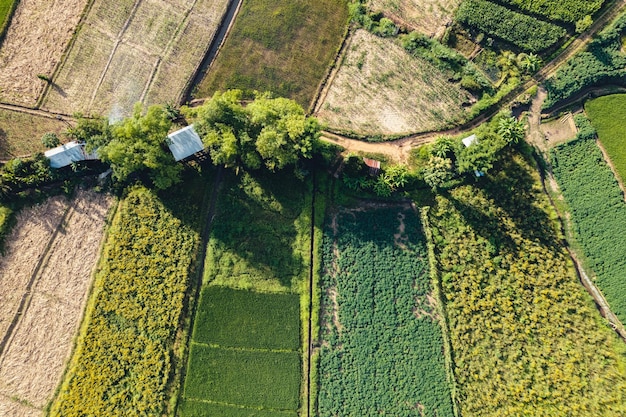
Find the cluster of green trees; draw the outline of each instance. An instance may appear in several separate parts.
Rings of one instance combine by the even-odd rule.
[[[199,233],[174,216],[170,207],[165,207],[153,192],[145,188],[133,188],[120,203],[110,228],[95,280],[92,298],[86,311],[86,325],[78,339],[75,353],[58,395],[51,407],[50,415],[67,417],[88,415],[129,416],[163,415],[167,410],[167,403],[174,364],[182,359],[175,356],[175,345],[189,280],[190,269],[198,249]],[[193,206],[193,201],[184,201],[185,205]]]
[[[336,230],[329,224],[323,237],[322,318],[322,335],[319,370],[319,391],[318,416],[323,417],[342,415],[359,416],[390,415],[399,417],[421,415],[453,417],[453,407],[444,364],[442,332],[437,311],[430,298],[432,291],[425,243],[418,217],[414,211],[390,208],[373,211],[339,213],[335,222]],[[403,232],[400,221],[405,222]]]
[[[626,413],[626,363],[621,342],[603,322],[577,279],[571,262],[561,245],[554,213],[541,187],[537,173],[524,157],[511,152],[480,186],[463,185],[436,197],[436,204],[429,212],[436,259],[448,316],[461,415],[480,417],[593,415],[617,417]]]
[[[475,131],[476,138],[474,142],[468,146],[463,145],[461,138],[453,138],[446,136],[441,136],[430,146],[421,151],[419,156],[422,160],[422,175],[425,182],[434,189],[442,187],[457,175],[469,174],[480,175],[488,172],[493,167],[505,148],[522,141],[525,135],[525,122],[517,120],[513,115],[501,113],[488,123],[484,124]]]
[[[621,190],[610,168],[606,163],[594,139],[583,138],[552,149],[551,156],[553,171],[570,210],[575,237],[582,247],[588,265],[597,277],[597,284],[607,298],[612,310],[622,322],[626,323],[626,256],[626,251],[622,242],[626,232],[626,204]]]
[[[456,11],[456,20],[460,23],[482,33],[497,37],[526,51],[537,53],[551,47],[563,39],[566,34],[566,30],[558,25],[539,20],[535,17],[523,14],[487,0],[464,0]]]
[[[546,81],[545,85],[548,95],[543,105],[547,110],[559,102],[575,95],[587,87],[613,82],[621,84],[626,73],[626,55],[623,51],[622,39],[626,29],[626,14],[624,14],[610,27],[601,32],[588,46],[585,50],[577,54],[569,61],[558,69],[557,73]]]
[[[381,171],[374,175],[370,175],[370,170],[366,165],[362,157],[356,154],[348,154],[344,159],[344,165],[342,181],[347,188],[354,191],[365,191],[370,192],[382,197],[389,197],[395,192],[401,190],[415,179],[406,166],[401,164],[392,164],[388,166],[383,166]]]
[[[538,14],[544,16],[550,20],[558,20],[569,23],[575,23],[583,20],[588,16],[590,17],[601,8],[605,0],[561,0],[557,1],[551,0],[501,0],[502,2],[510,4],[520,9],[533,14]]]

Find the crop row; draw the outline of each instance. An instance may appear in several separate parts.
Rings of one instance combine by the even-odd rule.
[[[376,415],[415,416],[417,407],[427,410],[425,415],[453,416],[451,396],[444,365],[442,333],[431,293],[426,250],[418,218],[414,212],[396,209],[338,214],[336,233],[329,227],[324,237],[323,252],[324,274],[322,280],[322,338],[319,371],[319,415],[324,417],[340,415],[369,416]],[[400,222],[404,221],[404,232]]]
[[[173,348],[189,280],[188,276],[198,241],[198,235],[173,215],[152,192],[144,188],[135,188],[122,200],[112,223],[96,277],[92,299],[86,314],[86,325],[77,343],[77,350],[58,396],[51,409],[51,416],[81,416],[85,415],[128,416],[162,415],[166,408],[168,380],[172,374]]]
[[[527,12],[541,15],[550,20],[558,20],[571,23],[574,23],[582,19],[587,15],[591,16],[601,8],[605,0],[560,0],[556,1],[552,0],[499,0],[515,6]]]
[[[546,81],[545,85],[548,95],[544,103],[543,108],[550,108],[559,102],[575,95],[586,87],[612,82],[621,83],[626,73],[626,56],[622,51],[622,36],[626,30],[626,14],[624,14],[610,27],[603,31],[598,37],[593,40],[585,50],[577,54],[564,65],[559,68],[555,75]]]
[[[566,30],[561,27],[509,9],[503,6],[484,0],[465,0],[460,6],[456,14],[456,18],[459,22],[479,31],[499,38],[529,52],[540,52],[556,44],[566,35]]]
[[[455,370],[461,404],[461,415],[480,417],[579,415],[617,416],[626,413],[626,379],[624,358],[619,353],[620,343],[612,332],[605,326],[576,278],[571,262],[562,248],[553,219],[554,214],[539,184],[539,177],[521,155],[506,155],[498,169],[491,170],[480,186],[463,185],[437,197],[435,206],[429,212],[438,269],[442,277],[442,294],[446,302]]]
[[[622,244],[626,231],[626,204],[621,190],[611,170],[604,160],[601,152],[594,140],[579,140],[564,144],[551,152],[553,171],[571,212],[575,236],[582,247],[589,266],[597,276],[597,284],[606,297],[612,310],[622,322],[626,322],[626,255],[626,247]]]

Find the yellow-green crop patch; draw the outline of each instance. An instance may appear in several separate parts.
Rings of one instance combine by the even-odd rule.
[[[231,32],[207,75],[197,88],[195,97],[206,97],[218,90],[223,90],[232,88],[271,91],[278,96],[294,99],[306,108],[313,98],[316,89],[335,55],[346,29],[348,14],[345,0],[244,0]]]

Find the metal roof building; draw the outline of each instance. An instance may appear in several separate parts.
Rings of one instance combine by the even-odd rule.
[[[203,150],[204,146],[199,136],[194,129],[192,124],[184,128],[169,134],[167,142],[168,146],[176,161],[182,160]]]
[[[462,138],[462,143],[466,146],[464,147],[468,147],[471,145],[475,143],[477,143],[478,139],[476,135],[474,134],[471,135],[463,139]]]
[[[53,168],[60,168],[73,164],[71,163],[87,160],[93,160],[98,159],[96,152],[90,154],[85,151],[85,145],[74,141],[72,141],[47,151],[43,154],[50,160],[50,166]]]

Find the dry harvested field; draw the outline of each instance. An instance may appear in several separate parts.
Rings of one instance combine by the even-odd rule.
[[[180,101],[197,68],[200,64],[226,10],[227,0],[121,0],[115,2],[96,0],[91,8],[79,33],[54,81],[55,87],[50,89],[43,103],[43,107],[49,110],[64,113],[79,112],[112,116],[128,115],[137,101],[150,104]]]
[[[33,415],[39,415],[51,399],[59,383],[72,350],[74,338],[78,331],[100,248],[108,211],[113,201],[111,197],[82,189],[71,202],[59,197],[49,200],[43,205],[22,213],[13,234],[7,238],[7,255],[0,259],[3,294],[11,303],[1,303],[2,335],[7,342],[0,354],[0,415],[8,417],[20,417],[31,411]],[[26,301],[21,315],[16,315],[22,296]],[[11,331],[7,333],[7,326],[18,316]],[[36,266],[41,258],[40,268]],[[30,281],[30,291],[26,291]]]
[[[393,19],[398,20],[410,27],[430,36],[440,36],[443,32],[447,24],[452,21],[454,12],[461,2],[461,0],[369,0],[369,7],[373,10],[382,12]]]
[[[42,135],[48,132],[53,132],[61,137],[63,132],[67,129],[68,125],[64,122],[56,119],[17,111],[0,108],[0,159],[8,159],[16,156],[27,155],[46,150],[41,141]]]
[[[46,86],[45,82],[37,78],[38,73],[51,76],[60,60],[87,4],[88,0],[20,0],[0,50],[0,97],[1,101],[33,107]]]
[[[462,104],[470,101],[470,95],[455,84],[447,81],[451,74],[438,69],[424,59],[411,56],[391,40],[377,37],[363,30],[359,30],[354,33],[341,67],[331,83],[324,99],[320,104],[316,115],[333,129],[346,130],[364,134],[394,134],[420,132],[440,129],[454,121],[459,120],[465,111]]]
[[[571,113],[567,113],[566,115],[560,118],[541,124],[540,129],[544,136],[545,143],[548,148],[553,147],[573,139],[576,136],[577,130]]]

